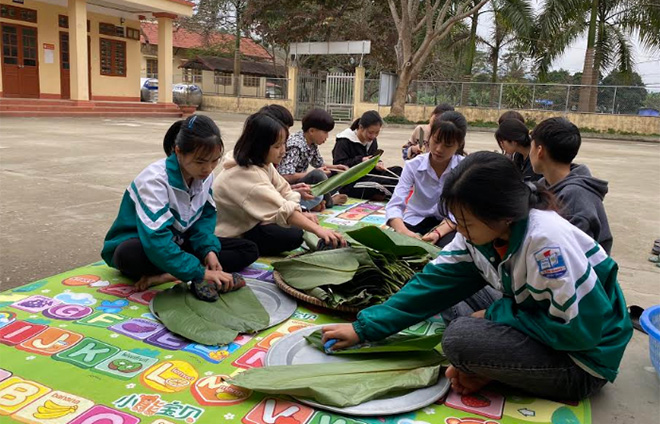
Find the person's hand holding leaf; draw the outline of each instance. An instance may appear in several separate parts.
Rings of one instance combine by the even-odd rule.
[[[328,166],[323,166],[319,168],[326,176],[330,176],[332,173],[332,171],[330,167]]]
[[[232,275],[223,271],[219,270],[206,270],[204,277],[204,280],[215,283],[218,288],[221,292],[227,292],[234,288],[233,278]]]
[[[327,246],[340,247],[346,247],[346,242],[342,235],[335,231],[321,227],[319,225],[319,229],[315,233],[319,238],[324,240],[324,241]]]
[[[301,198],[304,200],[309,200],[314,199],[315,196],[311,193],[311,188],[308,184],[304,183],[299,183],[291,185],[291,190],[296,191],[301,194]]]
[[[360,338],[355,331],[352,324],[336,324],[324,326],[322,329],[323,334],[322,339],[323,345],[328,341],[334,339],[338,341],[332,346],[331,350],[345,349],[354,345],[360,342]]]

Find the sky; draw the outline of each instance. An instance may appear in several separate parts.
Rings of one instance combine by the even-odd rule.
[[[660,52],[654,52],[643,49],[637,37],[633,37],[633,45],[635,52],[636,64],[635,71],[640,74],[645,85],[654,85],[660,92]],[[578,72],[582,72],[587,42],[586,33],[572,44],[561,57],[554,61],[551,67],[552,70],[565,69],[572,73]],[[478,32],[480,36],[488,36],[492,28],[492,14],[485,14],[479,21]],[[544,2],[543,0],[531,0],[536,13],[540,10]]]

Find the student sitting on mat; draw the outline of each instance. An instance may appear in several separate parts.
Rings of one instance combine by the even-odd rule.
[[[558,117],[547,119],[538,124],[532,132],[532,140],[530,154],[530,159],[535,172],[541,173],[544,177],[538,182],[550,190],[559,200],[561,207],[560,212],[567,220],[600,243],[604,250],[610,255],[613,242],[613,237],[609,227],[607,216],[603,203],[604,197],[608,191],[608,182],[592,176],[589,168],[585,165],[574,164],[573,160],[578,153],[581,143],[581,136],[578,128],[567,119]]]
[[[406,162],[402,174],[391,199],[386,206],[386,216],[388,225],[400,233],[419,238],[424,235],[423,239],[443,247],[451,241],[455,234],[455,229],[438,208],[444,183],[450,172],[463,160],[467,122],[463,115],[458,112],[450,111],[437,116],[433,122],[429,131],[430,137],[428,152],[420,155]],[[412,188],[413,192],[408,200]]]
[[[632,327],[621,290],[617,281],[617,265],[598,243],[550,209],[554,198],[549,192],[523,181],[522,175],[509,159],[494,152],[477,152],[466,157],[451,174],[445,183],[442,198],[443,205],[455,216],[458,234],[439,256],[386,302],[361,311],[354,323],[325,326],[323,340],[337,339],[333,349],[346,348],[359,342],[380,340],[434,315],[489,285],[503,293],[503,297],[495,301],[486,309],[452,320],[445,329],[442,342],[443,351],[451,364],[445,373],[459,395],[475,392],[491,381],[498,381],[536,396],[565,400],[577,400],[590,396],[608,382],[614,381],[626,346],[632,335]]]
[[[136,285],[139,290],[145,290],[150,286],[178,279],[185,282],[192,281],[192,289],[198,297],[217,298],[217,290],[226,291],[233,287],[233,277],[228,272],[241,270],[256,260],[258,256],[256,245],[248,240],[217,238],[212,234],[216,219],[216,209],[210,192],[213,180],[213,171],[223,154],[223,144],[218,127],[210,118],[202,115],[193,115],[187,119],[175,122],[166,133],[163,146],[168,157],[152,164],[140,173],[126,190],[121,203],[118,216],[106,236],[101,255],[108,265],[137,281]]]
[[[336,135],[336,143],[332,152],[334,165],[344,165],[350,168],[373,157],[378,149],[377,139],[384,121],[376,111],[367,111],[348,128]],[[370,173],[356,182],[341,188],[339,192],[355,198],[377,200],[383,200],[390,196],[403,169],[398,166],[387,168],[381,160]],[[379,188],[370,187],[366,188],[359,188],[359,184],[369,182],[378,184],[388,191],[386,193]]]
[[[218,210],[218,218],[214,234],[225,237],[241,237],[256,243],[261,255],[271,256],[298,248],[302,243],[303,229],[314,233],[328,245],[337,246],[346,244],[340,233],[319,226],[316,216],[310,213],[303,213],[300,204],[300,194],[292,190],[290,185],[277,171],[275,167],[284,156],[288,129],[281,121],[266,113],[256,113],[247,118],[242,134],[235,145],[233,159],[229,159],[223,164],[223,168],[213,185],[213,194]]]
[[[302,119],[302,130],[290,135],[286,143],[286,152],[284,157],[277,167],[278,171],[292,186],[298,183],[304,183],[311,185],[324,181],[335,171],[345,171],[349,168],[344,165],[331,165],[325,163],[318,148],[328,139],[328,132],[334,130],[335,122],[331,115],[323,109],[316,108],[309,111]],[[332,195],[329,193],[324,196],[320,196],[310,200],[304,200],[300,203],[305,209],[310,210],[318,207],[322,209],[331,207],[335,204],[345,204],[348,196],[341,194]],[[310,164],[316,169],[308,171]]]
[[[437,117],[448,111],[454,111],[454,107],[446,103],[442,103],[434,108],[429,120],[429,124],[418,125],[413,131],[408,142],[402,147],[402,155],[404,160],[409,160],[414,158],[420,154],[428,152],[431,128],[432,124],[436,117]]]
[[[495,135],[497,142],[500,147],[520,168],[526,181],[538,181],[543,175],[536,174],[532,168],[529,156],[529,152],[531,148],[531,140],[528,129],[525,124],[517,119],[505,119],[500,123]],[[520,160],[517,159],[517,155],[521,156]]]
[[[294,120],[293,116],[289,110],[283,106],[276,104],[269,105],[266,105],[257,112],[266,114],[280,121],[287,129],[287,132],[294,124]],[[323,198],[319,199],[311,193],[311,186],[305,182],[291,183],[291,189],[301,194],[301,205],[304,209],[308,209],[306,206],[310,209],[315,206],[320,204]]]

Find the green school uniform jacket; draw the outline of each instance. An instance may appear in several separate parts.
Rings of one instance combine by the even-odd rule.
[[[532,210],[528,219],[514,223],[506,256],[501,262],[492,244],[475,247],[459,233],[433,262],[429,264],[396,294],[383,304],[371,307],[362,311],[353,325],[362,340],[379,340],[432,316],[470,296],[488,284],[503,293],[503,298],[493,303],[486,311],[486,319],[510,326],[559,351],[567,352],[576,363],[590,373],[610,381],[614,381],[626,345],[632,336],[632,328],[624,298],[617,281],[617,265],[594,240],[562,218],[556,212]]]
[[[112,261],[115,249],[124,241],[131,238],[139,238],[149,260],[160,269],[183,281],[203,279],[205,268],[199,258],[203,259],[210,252],[220,252],[220,242],[214,234],[216,219],[216,210],[211,191],[213,180],[213,173],[203,181],[195,179],[189,189],[183,179],[176,155],[173,154],[167,158],[155,162],[142,171],[129,186],[124,194],[117,217],[106,236],[101,256],[109,266],[114,266]],[[179,247],[184,238],[189,242],[194,254],[187,253]]]

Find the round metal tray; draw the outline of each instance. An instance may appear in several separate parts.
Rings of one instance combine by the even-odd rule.
[[[297,308],[297,302],[293,299],[284,293],[274,284],[254,279],[246,278],[246,285],[250,288],[269,315],[270,319],[268,327],[272,327],[285,321],[291,317]],[[153,309],[153,298],[149,305],[150,312],[154,317],[159,318]]]
[[[374,416],[393,415],[417,410],[425,407],[435,402],[448,392],[451,383],[443,374],[435,385],[413,391],[401,396],[373,400],[354,406],[342,408],[323,405],[316,402],[301,398],[296,398],[301,402],[305,403],[313,407],[345,415],[364,416]],[[283,337],[272,346],[267,353],[264,366],[287,365],[316,364],[346,362],[351,360],[350,355],[327,355],[308,343],[304,337],[323,327],[321,326],[314,326],[299,330]]]

